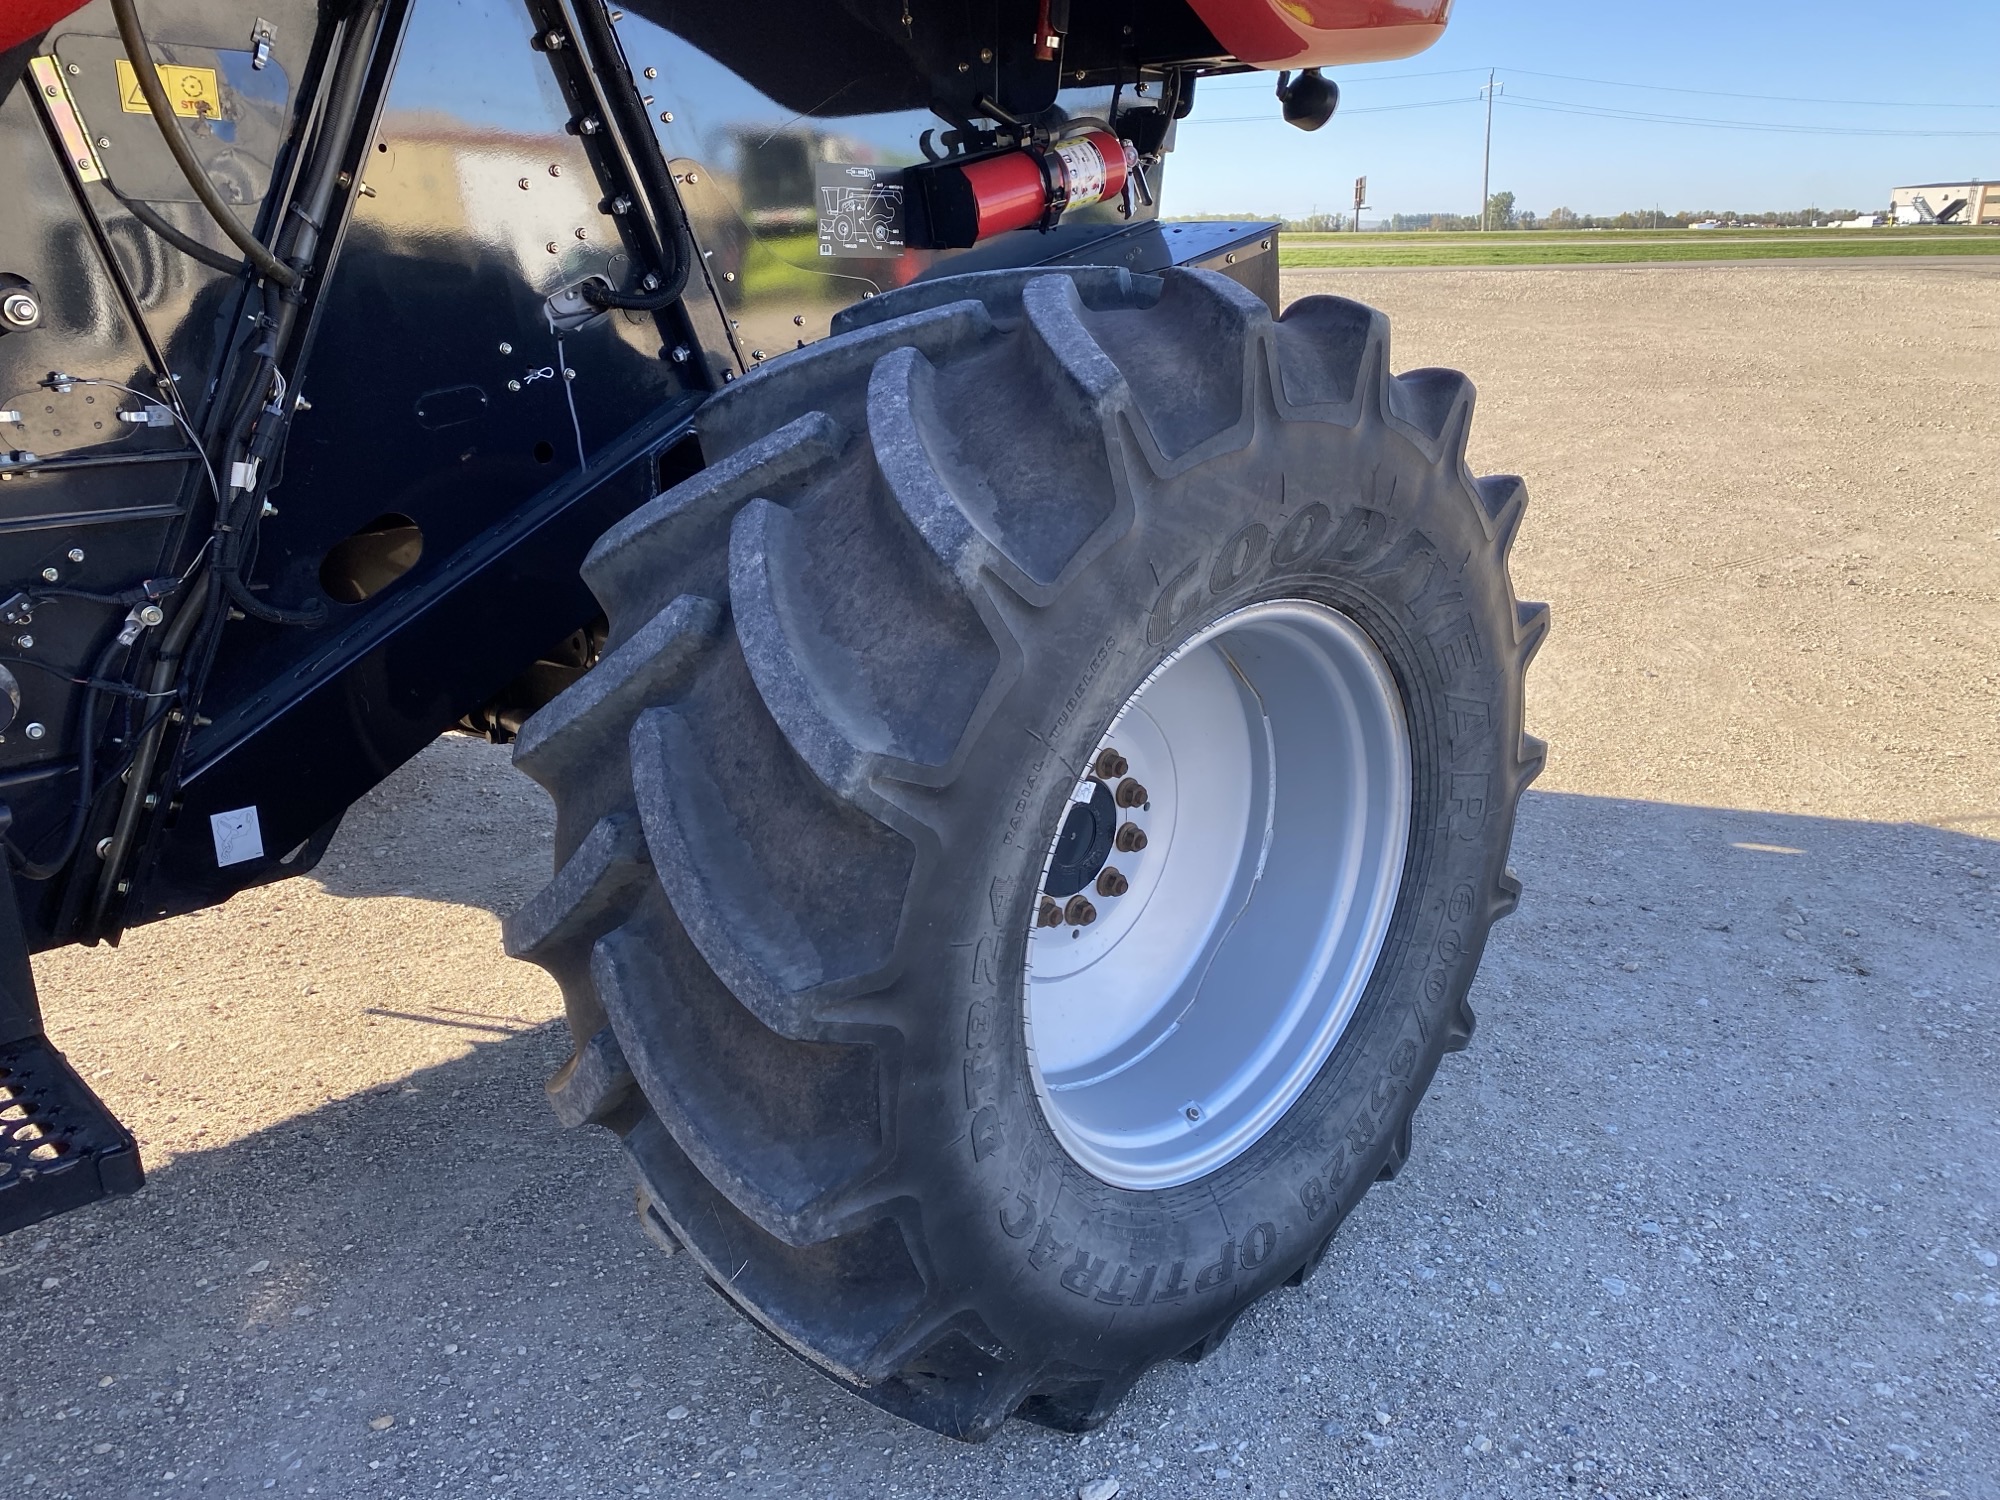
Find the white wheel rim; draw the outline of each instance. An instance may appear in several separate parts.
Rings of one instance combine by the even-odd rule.
[[[1245,1152],[1284,1115],[1335,1050],[1375,968],[1400,886],[1410,824],[1411,749],[1400,695],[1379,650],[1351,619],[1318,603],[1283,599],[1232,612],[1180,647],[1131,695],[1105,734],[1052,839],[1043,870],[1044,899],[1064,908],[1079,894],[1095,911],[1086,922],[1031,928],[1023,1013],[1033,1081],[1048,1123],[1073,1159],[1109,1185],[1137,1189],[1170,1188],[1210,1174]],[[1144,829],[1143,849],[1113,848],[1093,867],[1107,817]],[[1130,779],[1144,789],[1144,806],[1116,806],[1115,785]],[[1099,774],[1106,750],[1128,761],[1123,777]],[[1128,883],[1122,894],[1099,884],[1106,865]]]

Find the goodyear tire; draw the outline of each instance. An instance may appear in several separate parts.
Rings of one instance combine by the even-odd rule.
[[[715,398],[698,422],[708,466],[607,533],[584,570],[612,625],[606,656],[523,729],[514,759],[556,798],[558,871],[508,925],[509,947],[560,981],[578,1048],[549,1086],[559,1117],[621,1133],[653,1213],[746,1315],[821,1370],[883,1408],[958,1438],[983,1438],[1014,1414],[1072,1431],[1100,1423],[1149,1365],[1212,1350],[1246,1306],[1308,1273],[1361,1193],[1404,1161],[1413,1111],[1441,1058],[1471,1036],[1466,996],[1490,926],[1519,891],[1504,865],[1518,796],[1540,767],[1541,747],[1523,734],[1523,676],[1547,612],[1515,601],[1505,562],[1526,495],[1515,478],[1472,479],[1464,461],[1472,387],[1447,370],[1390,375],[1386,320],[1352,301],[1310,297],[1277,320],[1244,288],[1207,272],[990,273],[917,285],[852,308],[828,340],[758,371]],[[1030,1037],[1030,942],[1090,939],[1044,903],[1082,839],[1109,726],[1175,654],[1274,608],[1374,663],[1404,769],[1362,814],[1391,829],[1376,932],[1344,960],[1351,994],[1278,1051],[1292,1081],[1238,1120],[1228,1150],[1201,1156],[1198,1129],[1154,1158],[1093,1152]],[[1306,820],[1348,815],[1292,755],[1273,784],[1316,799]],[[1188,828],[1206,804],[1190,778]],[[1119,1107],[1154,1107],[1135,1085]]]

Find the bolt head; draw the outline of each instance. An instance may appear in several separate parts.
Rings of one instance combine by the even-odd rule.
[[[563,379],[573,381],[576,377],[576,372],[573,368],[565,367],[562,372]]]
[[[559,254],[559,246],[557,241],[552,240],[546,243],[545,248],[548,254]]]
[[[32,649],[35,643],[35,637],[31,634],[24,634],[16,638],[16,647],[23,650]]]
[[[38,300],[30,293],[18,290],[10,293],[0,303],[0,317],[12,326],[25,329],[35,326],[41,316]]]
[[[1115,867],[1107,866],[1100,871],[1095,886],[1100,896],[1114,898],[1125,894],[1129,888],[1129,881]]]
[[[671,360],[676,363],[685,363],[691,358],[691,351],[684,345],[675,347],[671,352]]]
[[[647,80],[652,80],[658,77],[657,67],[648,66],[643,71],[643,75]]]
[[[641,280],[641,287],[648,292],[658,290],[661,284],[659,277],[652,273],[646,273]]]
[[[1129,769],[1129,762],[1114,749],[1107,747],[1096,756],[1093,765],[1093,772],[1097,777],[1108,780],[1124,777]]]
[[[58,569],[52,566],[41,569],[41,576],[43,580],[52,583],[58,581],[60,575]]]
[[[518,380],[510,379],[507,383],[507,389],[511,392],[518,392],[522,389],[521,384]]]
[[[574,232],[575,238],[580,241],[587,239],[587,228],[579,226]]]
[[[663,111],[659,117],[662,123],[670,124],[674,122],[674,115],[672,111]]]
[[[498,344],[498,351],[503,355],[509,355],[514,351],[511,342],[503,341]]]
[[[530,185],[530,179],[526,177],[522,177],[518,179],[517,185],[522,190],[527,190]]]
[[[38,741],[44,738],[47,733],[46,727],[38,722],[32,722],[24,727],[24,735],[31,740]]]
[[[1128,776],[1121,781],[1115,789],[1114,796],[1117,805],[1128,808],[1142,806],[1149,800],[1146,788],[1134,778]]]
[[[96,855],[101,859],[106,858],[112,850],[114,839],[108,836],[99,840],[96,846]]]
[[[1126,822],[1119,827],[1114,837],[1114,846],[1119,852],[1132,853],[1142,851],[1148,845],[1148,839],[1143,829],[1131,822]]]
[[[101,136],[96,139],[96,144],[99,150],[107,150],[111,147],[111,142],[109,138],[105,136]]]
[[[551,163],[548,169],[548,175],[553,178],[561,176],[561,169],[560,164]]]
[[[143,626],[154,627],[164,622],[164,612],[158,604],[148,604],[141,607],[138,612],[138,617]]]
[[[85,554],[82,548],[70,548],[66,554],[69,561],[73,563],[82,563],[85,559]]]
[[[724,271],[724,278],[725,282],[732,283],[736,280],[736,273],[733,271]]]
[[[80,75],[81,70],[79,65],[74,63],[69,63],[66,68],[67,73],[72,76],[76,76]]]
[[[1088,925],[1096,920],[1097,914],[1095,906],[1080,893],[1070,898],[1064,909],[1063,915],[1070,924],[1080,927]]]
[[[795,326],[804,326],[805,319],[803,315],[795,315],[792,320]]]
[[[1044,894],[1040,901],[1036,924],[1037,928],[1047,928],[1058,927],[1064,924],[1063,908],[1052,898]]]

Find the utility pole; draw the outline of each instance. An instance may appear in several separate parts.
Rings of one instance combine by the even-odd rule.
[[[1490,202],[1490,167],[1493,100],[1500,87],[1494,81],[1497,70],[1489,69],[1489,81],[1482,91],[1486,99],[1485,139],[1480,224],[1482,232],[1489,228]]]

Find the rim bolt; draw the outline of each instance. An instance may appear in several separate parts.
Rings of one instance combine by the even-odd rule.
[[[1143,806],[1149,799],[1147,789],[1135,779],[1128,776],[1120,781],[1115,791],[1115,801],[1118,806],[1129,808]]]
[[[1096,879],[1096,890],[1102,897],[1113,898],[1123,895],[1129,888],[1129,882],[1115,867],[1105,866]]]
[[[1093,764],[1093,770],[1097,776],[1108,780],[1125,776],[1130,767],[1127,759],[1111,748],[1107,747],[1098,754]]]
[[[1130,853],[1137,852],[1146,848],[1148,840],[1144,830],[1134,823],[1128,821],[1118,828],[1114,838],[1114,846],[1119,852]]]
[[[1036,925],[1043,928],[1054,927],[1063,925],[1063,908],[1053,899],[1045,895],[1041,899]]]
[[[1062,916],[1070,923],[1080,927],[1093,923],[1097,915],[1096,909],[1088,899],[1079,893],[1071,898],[1063,910]]]

